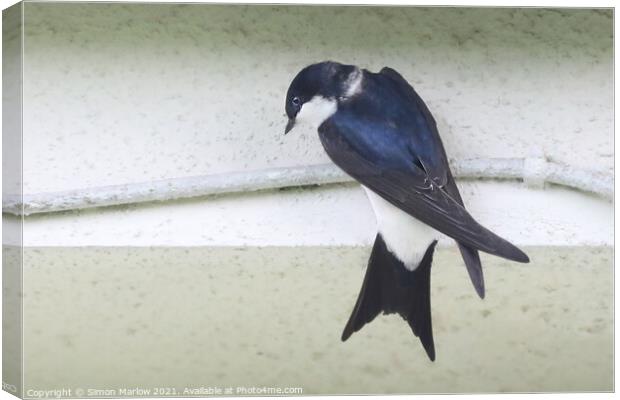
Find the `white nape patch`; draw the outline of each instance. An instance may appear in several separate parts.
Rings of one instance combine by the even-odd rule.
[[[301,109],[294,120],[298,123],[308,124],[317,129],[323,122],[334,114],[337,110],[337,102],[336,100],[317,95],[315,96],[309,101],[303,104]]]
[[[357,94],[361,91],[363,76],[363,72],[359,68],[355,68],[355,69],[348,77],[344,84],[345,89],[346,87],[344,98],[348,98],[352,97]]]
[[[411,271],[415,270],[419,265],[428,247],[432,242],[440,237],[440,233],[434,229],[411,216],[393,205],[366,187],[362,186],[366,192],[375,214],[378,228],[388,248],[399,260],[403,262],[406,268]]]

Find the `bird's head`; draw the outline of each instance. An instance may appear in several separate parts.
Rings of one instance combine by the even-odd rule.
[[[335,62],[327,61],[308,66],[301,70],[292,81],[287,92],[285,107],[288,120],[284,134],[289,132],[297,123],[308,123],[317,128],[328,118],[336,112],[339,102],[348,97],[358,90],[361,82],[362,73],[360,69],[351,65],[345,65]]]

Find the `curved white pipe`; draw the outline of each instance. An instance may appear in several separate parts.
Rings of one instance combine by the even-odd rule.
[[[317,165],[252,171],[178,178],[129,184],[106,186],[59,192],[51,192],[23,195],[23,202],[20,195],[3,195],[3,212],[18,215],[25,215],[128,204],[159,201],[165,201],[227,193],[247,192],[279,188],[349,182],[354,181],[333,164]],[[521,179],[529,186],[543,188],[545,183],[550,183],[570,187],[578,190],[597,194],[606,199],[613,199],[613,175],[587,171],[537,158],[526,159],[512,158],[508,159],[474,159],[455,161],[451,163],[454,174],[459,179]]]

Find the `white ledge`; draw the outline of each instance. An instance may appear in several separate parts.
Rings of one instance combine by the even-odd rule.
[[[58,192],[48,192],[23,195],[7,194],[3,195],[3,212],[15,215],[25,215],[138,203],[173,200],[228,193],[248,192],[291,187],[349,182],[354,180],[332,164],[323,164],[307,166],[270,169],[212,175],[176,178],[154,181],[80,189]],[[606,199],[613,199],[613,175],[589,171],[536,158],[528,159],[511,158],[507,159],[471,159],[451,162],[455,177],[463,179],[521,179],[529,186],[543,188],[545,183],[557,184],[596,194]]]

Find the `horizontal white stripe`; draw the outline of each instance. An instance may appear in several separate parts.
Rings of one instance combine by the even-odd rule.
[[[16,215],[41,213],[106,206],[181,199],[217,194],[244,192],[288,187],[347,182],[353,180],[333,164],[322,164],[298,167],[267,169],[263,170],[177,178],[128,184],[87,188],[69,191],[27,194],[23,196],[8,193],[3,195],[3,212]],[[541,181],[569,187],[586,192],[594,193],[606,199],[613,199],[613,175],[583,170],[574,167],[551,162],[536,162],[530,159],[473,159],[450,162],[453,172],[457,178],[472,179],[523,179],[528,186],[540,188]]]

